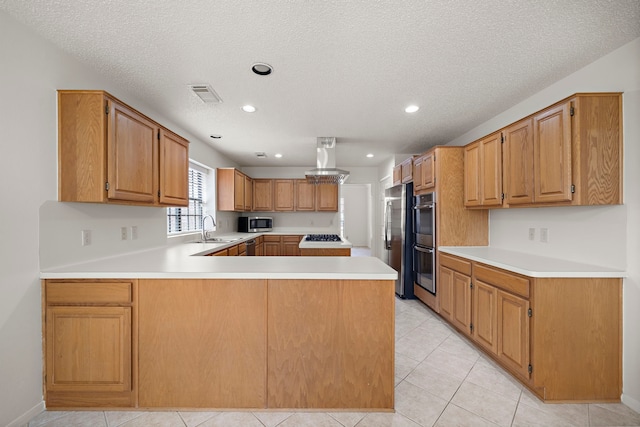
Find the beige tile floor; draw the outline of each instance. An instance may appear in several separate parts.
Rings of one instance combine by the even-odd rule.
[[[477,351],[462,337],[417,300],[404,300],[396,299],[396,413],[315,412],[151,412],[110,411],[100,412],[44,412],[30,422],[28,427],[197,427],[241,426],[246,427],[352,427],[481,426],[640,426],[640,415],[622,404],[544,404],[536,398],[491,361]]]

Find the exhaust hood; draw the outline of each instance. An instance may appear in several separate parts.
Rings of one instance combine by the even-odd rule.
[[[312,169],[305,172],[306,182],[317,184],[343,184],[349,176],[349,171],[342,170],[336,168],[335,151],[336,137],[317,137],[317,165],[316,169]]]

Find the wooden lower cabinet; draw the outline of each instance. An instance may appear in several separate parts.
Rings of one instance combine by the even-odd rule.
[[[151,408],[266,408],[266,301],[267,293],[266,280],[174,280],[140,280],[139,361],[139,406]]]
[[[99,280],[43,281],[44,318],[45,400],[48,408],[88,408],[101,409],[121,407],[171,409],[181,408],[296,409],[308,408],[392,411],[394,406],[394,339],[395,322],[394,281],[386,280],[140,279],[127,282]]]
[[[392,409],[394,405],[394,323],[389,320],[394,318],[394,287],[392,281],[355,281],[269,280],[268,339],[268,400],[270,408],[333,408]]]
[[[541,399],[552,402],[618,402],[622,391],[621,377],[622,280],[618,278],[533,278],[447,254],[440,254],[438,284],[440,315],[470,337],[475,344],[510,372]],[[473,285],[468,296],[464,293],[467,267]],[[472,320],[470,329],[465,329],[467,314]]]
[[[529,378],[530,351],[529,347],[530,339],[530,324],[528,315],[529,305],[529,301],[525,299],[509,293],[500,290],[496,290],[497,312],[497,347],[495,352],[502,363],[517,374],[525,378]]]
[[[472,333],[474,341],[492,353],[497,353],[498,343],[498,335],[497,326],[498,320],[497,311],[497,299],[498,292],[496,288],[479,280],[474,281],[473,298],[473,328]]]
[[[136,402],[135,369],[137,337],[135,323],[136,309],[134,305],[135,282],[110,281],[44,281],[43,285],[44,317],[43,328],[45,365],[44,396],[47,408],[92,407],[134,407]]]

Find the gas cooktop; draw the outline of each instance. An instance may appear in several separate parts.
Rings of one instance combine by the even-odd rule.
[[[305,239],[306,241],[323,242],[340,242],[343,240],[336,234],[308,234]]]

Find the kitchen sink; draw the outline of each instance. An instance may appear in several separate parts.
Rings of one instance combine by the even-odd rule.
[[[208,238],[206,241],[202,240],[190,242],[188,243],[231,243],[240,240],[240,238],[221,238],[211,237],[213,238]]]

